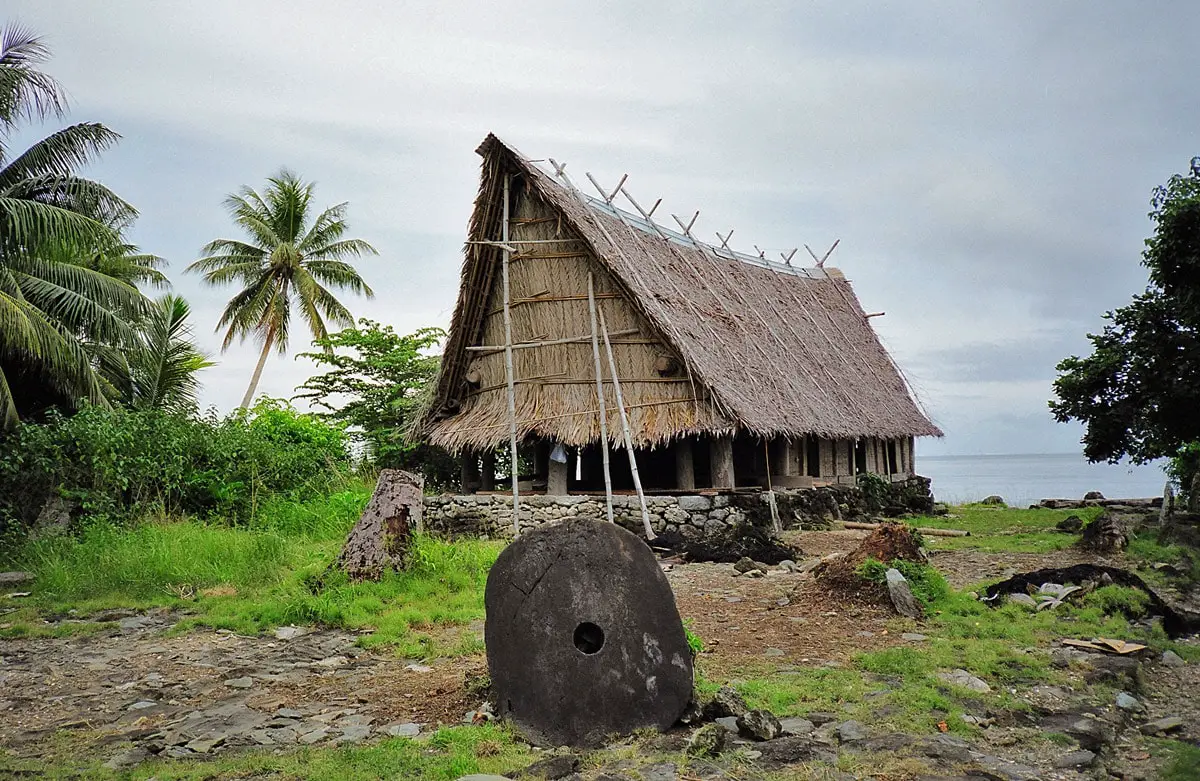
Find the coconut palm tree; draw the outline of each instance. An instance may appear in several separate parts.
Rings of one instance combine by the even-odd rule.
[[[216,365],[192,341],[192,331],[189,323],[190,305],[179,295],[167,294],[156,300],[149,313],[139,325],[139,342],[133,349],[119,351],[119,358],[110,350],[108,357],[113,370],[113,384],[120,389],[120,400],[133,409],[163,409],[173,411],[186,411],[195,407],[200,384],[196,375],[200,370]]]
[[[41,119],[62,113],[66,103],[56,82],[36,69],[49,55],[42,41],[21,27],[9,26],[0,32],[0,429],[17,421],[20,397],[38,404],[57,402],[73,404],[83,397],[97,404],[106,404],[104,383],[95,371],[84,343],[117,345],[133,343],[135,336],[127,315],[145,310],[148,303],[134,286],[75,262],[96,247],[110,247],[121,243],[113,225],[126,224],[137,212],[104,186],[76,175],[78,170],[120,137],[100,124],[84,123],[63,128],[16,155],[9,154],[8,138],[20,119]]]
[[[249,336],[261,343],[261,354],[240,407],[250,407],[271,348],[286,354],[293,306],[298,310],[314,340],[327,337],[326,319],[347,328],[355,323],[350,313],[329,290],[327,285],[371,297],[374,293],[347,259],[379,254],[371,245],[360,239],[345,238],[347,202],[326,209],[310,221],[314,184],[303,182],[296,174],[284,169],[270,179],[262,195],[247,186],[226,198],[225,205],[235,223],[246,233],[248,240],[216,239],[203,248],[204,257],[191,264],[186,270],[200,272],[210,285],[236,283],[242,286],[225,307],[216,330],[225,329],[222,352],[236,339],[243,342]]]

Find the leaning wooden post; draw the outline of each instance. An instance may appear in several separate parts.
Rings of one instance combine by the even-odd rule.
[[[650,521],[648,508],[640,479],[631,437],[630,429],[625,409],[616,365],[607,328],[602,311],[599,311],[599,322],[604,341],[614,389],[615,399],[619,413],[622,426],[624,442],[629,460],[633,482],[639,500],[644,528],[648,541],[657,538]]]
[[[588,298],[591,327],[591,338],[593,351],[600,433],[607,516],[609,522],[614,522],[611,474],[609,460],[609,440],[608,442],[606,403],[603,390],[602,369],[599,347],[597,320],[597,311],[594,294],[594,286],[593,273],[588,273]]]
[[[769,441],[764,438],[764,453],[766,468],[766,474],[768,493],[768,502],[774,533],[779,534],[782,532],[782,528],[777,505],[776,497],[771,478],[771,458],[769,446]]]
[[[504,174],[503,189],[501,240],[504,245],[502,253],[503,314],[505,334],[505,361],[507,392],[507,401],[510,429],[511,482],[513,513],[512,522],[514,535],[520,535],[519,517],[519,464],[517,442],[517,425],[515,411],[515,386],[513,361],[509,271],[510,261],[510,252],[507,242],[509,238],[510,177]]]

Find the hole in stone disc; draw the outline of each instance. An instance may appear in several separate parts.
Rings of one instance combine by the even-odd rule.
[[[573,641],[576,648],[586,655],[593,655],[602,649],[605,639],[603,630],[592,622],[583,622],[576,627],[573,636]]]

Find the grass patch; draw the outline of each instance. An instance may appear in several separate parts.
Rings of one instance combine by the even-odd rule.
[[[931,547],[954,550],[971,549],[989,552],[1013,552],[1046,553],[1064,549],[1077,542],[1077,535],[1055,532],[1056,523],[1071,515],[1077,515],[1087,523],[1101,513],[1101,508],[1083,508],[1076,510],[1022,509],[992,505],[970,504],[954,507],[949,515],[916,518],[912,522],[914,526],[966,530],[972,534],[968,537],[936,537],[928,534],[926,541]]]
[[[780,716],[803,715],[813,711],[838,711],[849,705],[857,705],[871,688],[858,671],[846,669],[813,667],[784,672],[743,670],[748,676],[732,684],[752,708],[765,708]]]
[[[352,583],[340,571],[326,572],[369,496],[363,487],[307,503],[277,502],[264,507],[257,521],[249,527],[233,527],[188,520],[123,527],[95,524],[75,536],[29,542],[21,552],[17,561],[37,578],[26,607],[10,618],[5,637],[79,631],[63,621],[48,625],[43,621],[70,613],[81,616],[106,608],[174,607],[188,612],[179,629],[200,625],[251,633],[291,623],[374,630],[362,640],[363,645],[395,647],[401,655],[416,657],[473,653],[481,649],[475,637],[443,639],[439,627],[466,623],[483,616],[483,589],[489,569],[503,546],[498,542],[467,540],[451,543],[431,538],[415,539],[412,564],[405,572],[388,574],[378,583]]]
[[[84,756],[46,768],[43,762],[17,760],[0,753],[0,772],[15,775],[33,772],[53,778],[81,777],[101,779],[141,779],[156,778],[162,781],[182,781],[221,778],[260,778],[303,779],[307,781],[364,781],[384,778],[411,779],[415,781],[452,781],[463,775],[478,773],[502,774],[531,763],[534,758],[529,747],[514,739],[514,732],[502,726],[488,724],[440,729],[426,740],[388,739],[372,745],[349,747],[307,748],[279,755],[262,752],[239,752],[209,761],[153,761],[119,773],[101,768],[102,760]]]
[[[1162,781],[1194,781],[1198,776],[1197,770],[1200,766],[1200,747],[1179,741],[1159,741],[1158,745],[1164,749],[1168,756],[1167,760],[1162,770]]]

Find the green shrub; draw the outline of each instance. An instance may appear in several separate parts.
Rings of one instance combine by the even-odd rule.
[[[1115,585],[1109,585],[1097,589],[1084,597],[1083,606],[1097,608],[1105,615],[1113,615],[1120,614],[1130,618],[1138,618],[1147,614],[1151,604],[1149,595],[1140,589]]]
[[[881,584],[886,583],[886,571],[890,568],[895,568],[905,577],[915,598],[926,608],[948,597],[951,592],[949,584],[941,573],[930,565],[903,560],[894,560],[887,565],[873,558],[869,558],[856,568],[856,574],[865,580]]]
[[[243,523],[256,516],[263,503],[274,496],[311,497],[344,483],[351,470],[346,435],[338,425],[298,412],[282,401],[263,399],[253,409],[218,418],[213,412],[201,417],[155,410],[106,409],[88,406],[68,417],[52,412],[43,423],[21,424],[0,441],[0,526],[21,528],[32,523],[47,500],[56,493],[79,505],[85,517],[121,522],[148,514],[186,514]]]

